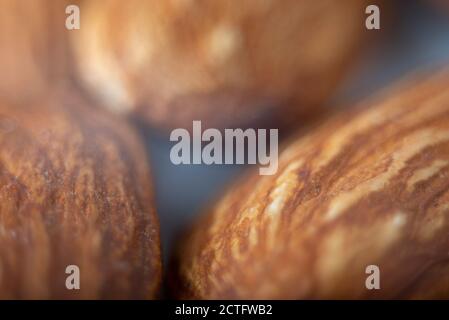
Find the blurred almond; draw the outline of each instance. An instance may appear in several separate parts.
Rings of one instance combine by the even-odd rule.
[[[202,120],[205,126],[222,127],[253,124],[268,121],[278,124],[293,122],[317,112],[318,107],[328,98],[358,55],[363,39],[366,1],[354,0],[337,1],[331,0],[284,1],[256,0],[232,1],[227,0],[205,1],[173,0],[155,2],[139,0],[110,0],[106,1],[86,1],[82,7],[82,27],[79,33],[74,33],[73,39],[80,75],[86,86],[110,108],[119,113],[136,112],[152,123],[164,127],[190,127],[192,120]]]
[[[1,73],[0,82],[0,97],[16,101],[21,103],[46,94],[50,82],[61,82],[67,78],[69,65],[68,32],[65,26],[65,21],[68,15],[64,12],[67,4],[77,4],[80,0],[0,0],[0,69]]]

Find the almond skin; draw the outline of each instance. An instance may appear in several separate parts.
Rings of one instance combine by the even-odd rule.
[[[164,127],[190,127],[192,120],[200,120],[208,127],[225,127],[270,121],[278,124],[297,120],[315,113],[317,108],[332,92],[357,55],[365,29],[364,21],[366,1],[356,0],[262,1],[256,0],[230,1],[226,0],[204,1],[174,0],[160,1],[122,0],[94,1],[83,2],[83,26],[79,33],[74,33],[73,40],[80,77],[94,95],[106,101],[105,105],[120,113],[137,112],[152,123]]]
[[[16,105],[4,101],[0,103],[0,299],[81,299],[154,298],[159,290],[161,279],[161,260],[158,219],[155,212],[147,158],[138,138],[134,132],[127,124],[100,110],[95,110],[76,94],[64,89],[57,89],[47,95],[45,99],[32,104]],[[65,283],[68,276],[65,272],[68,265],[77,265],[80,270],[80,290],[67,290]]]
[[[70,56],[68,41],[68,31],[65,26],[66,15],[65,9],[68,4],[78,4],[80,0],[34,0],[30,1],[16,0],[0,0],[0,69],[1,73],[0,82],[0,96],[9,100],[14,100],[21,104],[46,94],[49,87],[49,82],[59,82],[69,74]]]
[[[180,298],[213,299],[279,299],[311,299],[324,298],[361,299],[384,298],[390,299],[449,298],[449,74],[445,73],[391,90],[380,98],[362,104],[367,110],[346,111],[327,120],[319,127],[289,143],[280,156],[279,170],[274,176],[259,176],[255,174],[240,181],[189,231],[180,243],[171,278],[172,291]],[[367,290],[364,283],[369,275],[365,271],[370,264],[380,267],[380,290]]]

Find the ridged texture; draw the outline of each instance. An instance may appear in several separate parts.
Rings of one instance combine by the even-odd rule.
[[[193,228],[180,243],[171,280],[174,293],[183,298],[309,298],[449,298],[449,74],[441,74],[412,85],[403,85],[389,92],[386,97],[361,105],[369,110],[345,112],[330,119],[314,130],[290,143],[281,154],[278,173],[273,176],[252,176],[237,183]],[[377,265],[380,269],[380,290],[367,290],[365,286],[366,275],[365,270],[368,265]]]
[[[77,4],[80,0],[0,0],[0,98],[2,97],[22,103],[29,101],[46,93],[49,81],[60,82],[69,72],[68,31],[65,26],[66,13],[65,9],[68,4]]]
[[[118,112],[136,111],[152,122],[165,127],[191,127],[191,120],[202,120],[206,126],[223,127],[256,123],[268,119],[278,125],[314,113],[316,108],[328,97],[346,71],[349,63],[355,60],[365,28],[364,22],[366,2],[358,0],[335,1],[331,0],[282,1],[256,0],[231,1],[227,0],[204,1],[174,0],[163,1],[119,0],[93,1],[83,3],[83,26],[80,33],[74,33],[73,40],[80,76],[95,95],[107,101],[106,105]]]
[[[155,213],[147,157],[134,132],[124,123],[112,116],[95,111],[75,93],[62,89],[47,94],[45,99],[29,105],[14,105],[4,101],[0,103],[0,299],[43,299],[151,298],[155,297],[160,286],[161,262],[158,221]],[[77,265],[80,269],[80,290],[67,291],[65,283],[68,276],[65,272],[68,265]]]

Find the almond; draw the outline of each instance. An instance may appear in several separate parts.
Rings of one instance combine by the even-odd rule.
[[[66,15],[65,9],[68,4],[76,4],[81,0],[35,0],[31,1],[9,0],[0,0],[0,68],[1,72],[0,83],[0,97],[5,97],[23,103],[45,94],[48,89],[50,81],[59,82],[66,78],[69,71],[68,31],[65,26]]]
[[[74,33],[73,40],[80,75],[87,87],[108,106],[118,113],[138,112],[151,122],[164,127],[190,127],[192,120],[201,120],[208,127],[224,127],[257,123],[262,120],[289,122],[316,112],[316,108],[330,95],[357,54],[365,28],[364,22],[366,1],[354,0],[341,1],[325,0],[303,1],[268,1],[248,0],[236,2],[224,0],[206,1],[172,0],[155,2],[136,0],[112,0],[108,1],[87,1],[82,5],[83,25],[79,33]]]
[[[449,298],[449,73],[441,73],[420,81],[397,87],[381,97],[361,104],[366,110],[346,111],[327,120],[317,128],[289,143],[280,155],[279,170],[275,176],[259,176],[255,174],[240,181],[190,230],[180,243],[171,280],[174,291],[180,298],[213,299],[270,299],[274,298],[295,299],[338,298],[364,299],[369,298]],[[368,290],[366,285],[370,265],[379,268],[380,290]]]
[[[77,94],[65,89],[58,89],[46,95],[44,99],[28,104],[17,105],[0,101],[0,299],[47,299],[152,298],[156,296],[161,280],[161,259],[158,220],[155,212],[147,158],[136,134],[127,124],[100,110],[95,110]],[[66,267],[76,265],[80,272],[80,290],[68,290],[66,286],[67,276]]]

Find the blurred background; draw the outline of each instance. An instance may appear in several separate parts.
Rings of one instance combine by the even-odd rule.
[[[357,63],[356,67],[331,100],[330,105],[336,107],[354,103],[376,94],[381,89],[411,73],[437,68],[449,63],[449,9],[445,12],[444,7],[449,7],[449,0],[439,1],[440,5],[433,6],[438,1],[424,0],[390,0],[392,12],[381,12],[381,31],[384,37],[373,44],[364,43],[369,48]],[[185,226],[192,222],[192,218],[201,213],[220,193],[245,167],[241,165],[173,165],[169,159],[170,149],[173,145],[165,134],[141,124],[140,129],[145,138],[151,161],[155,185],[156,198],[161,227],[162,242],[165,264],[176,236]]]

